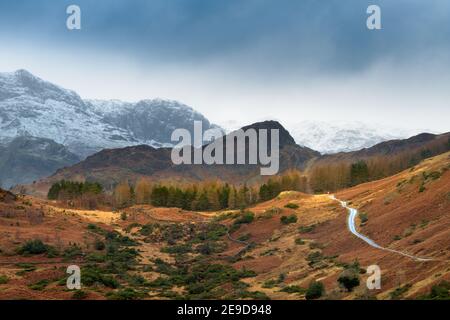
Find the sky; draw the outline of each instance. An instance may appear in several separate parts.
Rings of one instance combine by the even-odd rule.
[[[305,120],[338,121],[356,121],[408,129],[424,128],[438,132],[450,131],[450,0],[440,0],[177,0],[2,0],[0,4],[0,72],[26,69],[39,77],[75,91],[84,98],[138,100],[158,97],[180,101],[193,107],[215,123],[222,124],[231,120],[248,123],[272,118],[291,125]],[[81,30],[67,30],[66,25],[66,7],[76,3],[81,9]],[[367,7],[373,4],[380,6],[382,30],[367,30]]]

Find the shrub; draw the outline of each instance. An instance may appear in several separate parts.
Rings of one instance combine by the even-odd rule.
[[[161,252],[172,254],[184,254],[192,251],[192,249],[190,245],[186,244],[181,244],[183,245],[178,245],[168,246],[161,249]]]
[[[450,287],[450,283],[446,281],[443,281],[437,285],[434,285],[431,290],[430,297],[432,299],[440,300],[443,299],[447,300],[450,299],[450,293],[449,295]]]
[[[309,266],[313,266],[323,260],[324,257],[320,251],[314,251],[307,256],[306,260],[309,261]]]
[[[112,288],[116,288],[120,285],[116,279],[109,275],[105,274],[105,271],[97,268],[94,266],[89,266],[84,268],[83,268],[81,273],[82,279],[83,284],[87,286],[91,286],[95,284],[101,284],[107,287]]]
[[[105,249],[105,243],[102,241],[97,239],[94,244],[95,249],[99,251],[101,251]]]
[[[293,293],[304,294],[306,291],[307,290],[296,285],[291,285],[293,286],[287,286],[285,287],[280,291],[288,293]]]
[[[143,225],[139,231],[140,234],[144,236],[148,236],[152,234],[157,225],[153,224],[150,223],[150,224]]]
[[[264,288],[272,288],[276,286],[279,282],[273,279],[272,279],[265,281],[262,286]]]
[[[244,224],[248,224],[252,222],[253,222],[255,215],[254,217],[254,213],[248,211],[241,214],[234,222],[235,225]]]
[[[126,288],[113,292],[107,294],[108,299],[117,300],[135,300],[141,298],[143,295],[139,292],[131,288]]]
[[[72,258],[83,255],[82,249],[77,245],[72,245],[65,249],[63,254],[64,258]]]
[[[309,286],[306,292],[305,298],[308,300],[317,299],[323,296],[325,292],[325,290],[324,285],[320,282],[312,281],[309,285]]]
[[[77,290],[73,293],[72,298],[72,299],[77,300],[81,300],[85,299],[88,295],[85,291],[81,290]]]
[[[295,239],[295,244],[300,245],[304,245],[305,243],[306,242],[302,239],[300,238],[296,238],[298,239]]]
[[[352,288],[359,286],[360,282],[359,276],[357,272],[355,270],[351,269],[347,269],[339,276],[338,280],[337,280],[339,284],[346,288],[347,291],[350,292],[354,289]]]
[[[390,293],[390,298],[393,300],[401,298],[412,286],[411,284],[406,284],[406,285],[399,287],[394,290]]]
[[[230,228],[229,231],[231,233],[239,229],[242,224],[248,224],[252,222],[253,222],[255,216],[254,213],[250,212],[243,212],[237,217],[233,224]]]
[[[36,270],[36,266],[34,264],[26,263],[17,263],[16,266],[22,269],[20,272],[21,273],[31,272]]]
[[[300,226],[298,229],[299,233],[308,233],[312,232],[315,228],[317,226],[313,225],[308,225],[310,226]]]
[[[4,275],[0,275],[0,285],[8,283],[9,279],[8,277]]]
[[[258,291],[244,291],[240,294],[240,298],[248,298],[256,300],[270,300],[270,296],[269,298],[265,293]]]
[[[38,239],[34,239],[36,240],[30,240],[26,242],[18,249],[18,253],[24,255],[35,255],[47,253],[53,249],[49,246],[45,244],[40,240]]]
[[[42,291],[50,282],[50,281],[45,279],[37,282],[28,286],[30,289],[38,291]]]
[[[360,213],[359,216],[361,223],[364,224],[368,222],[368,215],[365,213]]]
[[[280,220],[282,224],[287,224],[285,225],[289,224],[296,223],[298,219],[296,215],[294,214],[287,216],[282,216],[280,219]]]
[[[299,207],[297,204],[293,203],[289,203],[284,206],[285,208],[294,209],[298,209]]]

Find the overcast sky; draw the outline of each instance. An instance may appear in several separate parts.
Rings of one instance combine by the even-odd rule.
[[[119,99],[129,101],[158,97],[178,100],[197,109],[215,123],[237,120],[249,123],[269,118],[291,123],[307,120],[341,121],[352,120],[410,129],[425,128],[442,132],[450,130],[450,1],[445,0],[209,0],[12,0],[0,2],[0,72],[24,68],[44,79],[76,91],[84,98]],[[82,31],[69,31],[66,27],[66,7],[70,4],[80,5],[82,13]],[[368,4],[378,4],[382,11],[382,31],[369,31],[366,26]]]

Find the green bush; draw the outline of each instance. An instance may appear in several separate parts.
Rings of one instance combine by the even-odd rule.
[[[300,245],[304,245],[305,243],[306,242],[302,239],[300,238],[296,238],[298,239],[295,239],[295,244]]]
[[[30,240],[24,243],[17,251],[19,254],[24,255],[35,255],[47,253],[51,253],[51,254],[55,253],[55,249],[52,247],[45,244],[40,240],[38,239],[34,239],[36,240]]]
[[[161,250],[161,252],[172,254],[183,254],[188,253],[192,251],[192,249],[191,245],[187,244],[183,244],[179,245],[176,245],[164,247]]]
[[[83,254],[82,249],[77,245],[72,245],[70,246],[64,250],[63,254],[64,258],[69,259],[82,256]]]
[[[81,300],[85,299],[88,295],[85,291],[81,290],[77,290],[73,293],[72,298],[72,299],[77,300]]]
[[[434,285],[431,290],[430,297],[431,299],[442,300],[449,300],[450,298],[450,293],[449,295],[450,287],[450,283],[446,281],[443,281],[437,285]]]
[[[349,292],[351,292],[355,287],[359,286],[360,282],[359,276],[357,272],[355,270],[351,269],[347,269],[341,274],[337,280],[339,284],[343,286]]]
[[[421,184],[419,188],[419,193],[421,193],[425,191],[426,189],[424,185],[425,184]]]
[[[296,215],[295,214],[291,214],[293,215],[285,216],[280,217],[280,220],[282,224],[287,224],[285,225],[289,224],[296,223],[298,219]]]
[[[101,251],[105,249],[105,243],[102,241],[97,239],[94,244],[94,248],[99,251]]]
[[[274,279],[270,279],[266,281],[265,281],[262,286],[264,288],[273,288],[279,284],[280,283],[276,280]]]
[[[298,229],[299,233],[309,233],[313,231],[314,231],[314,230],[316,226],[317,225],[311,225],[307,226],[300,226]]]
[[[394,290],[390,293],[390,298],[393,300],[399,299],[413,286],[410,284],[406,284],[406,285],[399,287]]]
[[[236,225],[244,224],[248,224],[252,222],[253,222],[255,216],[254,213],[248,211],[243,213],[234,221],[235,226]]]
[[[8,277],[4,275],[0,275],[0,285],[8,283],[9,279]]]
[[[280,291],[288,293],[293,293],[304,294],[306,291],[307,290],[296,285],[291,285],[293,286],[287,286],[285,287],[281,290]]]
[[[368,222],[368,215],[365,213],[361,213],[359,215],[360,221],[363,225],[364,224]]]
[[[143,295],[143,294],[137,291],[132,288],[125,288],[115,292],[111,292],[107,294],[108,299],[115,300],[136,300],[144,296]]]
[[[28,286],[30,289],[38,291],[41,291],[47,287],[50,283],[50,281],[45,279],[46,280],[41,280],[35,283]]]
[[[306,292],[305,298],[308,300],[318,299],[324,295],[325,291],[324,285],[320,282],[312,281],[309,285],[309,286]]]
[[[297,204],[293,203],[289,203],[284,206],[285,208],[294,209],[298,209],[299,207]]]
[[[100,284],[110,288],[117,288],[119,285],[118,281],[113,277],[111,275],[105,274],[105,270],[100,269],[94,266],[87,266],[81,270],[81,276],[83,284],[87,286],[92,286],[96,284]]]

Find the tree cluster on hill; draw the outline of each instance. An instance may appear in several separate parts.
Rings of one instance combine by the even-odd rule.
[[[308,181],[312,191],[316,193],[331,192],[354,186],[361,183],[377,180],[396,174],[404,170],[414,166],[424,159],[446,152],[450,149],[450,141],[447,144],[437,143],[419,151],[405,151],[393,156],[389,155],[374,157],[367,159],[362,159],[355,161],[344,160],[332,163],[318,163],[310,170]]]
[[[266,182],[259,186],[249,186],[245,184],[237,186],[217,181],[211,181],[189,184],[178,184],[160,183],[154,184],[148,179],[140,179],[133,187],[126,182],[117,185],[114,191],[114,201],[117,207],[125,207],[134,204],[151,204],[158,207],[177,207],[186,210],[208,211],[212,210],[235,209],[242,209],[261,201],[266,201],[275,197],[282,191],[290,190],[301,191],[305,192],[307,188],[307,182],[306,177],[302,176],[300,172],[296,171],[289,171],[282,175],[270,179]]]
[[[52,200],[56,200],[65,197],[63,198],[73,199],[81,196],[87,193],[99,194],[103,192],[103,188],[100,183],[93,182],[95,183],[87,182],[79,182],[67,181],[63,180],[53,184],[50,189],[48,193],[48,199]]]
[[[99,202],[103,196],[103,189],[102,185],[96,182],[78,182],[62,180],[61,181],[54,183],[49,190],[47,196],[49,200],[57,200],[65,202],[74,206],[84,207],[90,209],[96,209]]]

